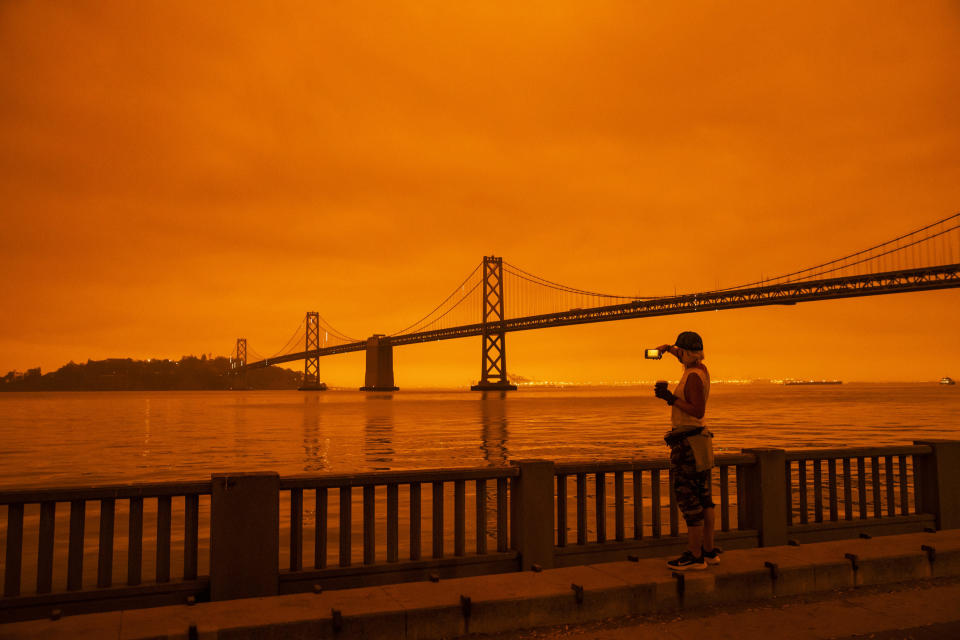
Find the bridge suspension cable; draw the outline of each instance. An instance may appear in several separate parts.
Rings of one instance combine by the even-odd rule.
[[[960,257],[960,213],[956,213],[942,219],[884,242],[826,262],[797,271],[734,286],[714,290],[720,292],[765,285],[804,281],[826,277],[840,277],[958,263]]]
[[[711,295],[729,308],[771,303],[757,298],[756,288],[772,285],[820,287],[822,279],[838,287],[856,287],[867,281],[882,281],[876,293],[954,287],[952,278],[960,261],[960,212],[886,241],[838,258],[796,271],[735,286],[681,296],[622,295],[581,289],[543,278],[506,261],[502,261],[503,322],[511,327],[507,331],[689,311],[684,305],[690,298],[693,311],[702,303],[703,297]],[[390,335],[402,344],[479,334],[484,312],[484,279],[481,261],[456,288],[428,313],[412,324]],[[317,314],[312,314],[324,331],[317,342],[321,350],[333,347],[335,352],[363,349],[360,341],[341,332]],[[305,350],[306,322],[302,321],[297,330],[278,352],[268,359],[247,346],[247,362],[284,358],[287,362]],[[810,300],[844,296],[832,290],[810,293]],[[849,278],[861,284],[838,284]],[[929,278],[931,283],[915,281],[909,278]],[[876,295],[857,290],[856,295]]]
[[[302,347],[304,343],[305,319],[302,320],[293,334],[283,346],[275,353],[268,357],[274,358],[291,353],[296,351],[298,346]]]
[[[327,334],[324,340],[325,342],[336,343],[336,344],[345,343],[360,342],[357,338],[350,337],[336,329],[327,321],[322,316],[318,316],[321,326]],[[333,336],[334,340],[329,340],[330,336]]]
[[[248,362],[262,361],[267,359],[263,355],[258,352],[248,344],[247,349],[247,358]]]
[[[504,294],[505,298],[504,311],[506,318],[512,318],[553,314],[571,310],[614,305],[638,301],[659,299],[661,296],[629,295],[592,291],[566,285],[535,275],[511,263],[504,261]]]
[[[306,343],[306,320],[305,316],[291,336],[278,351],[269,356],[264,356],[251,347],[247,346],[248,361],[271,361],[292,354],[304,351]],[[321,347],[327,347],[359,342],[356,338],[352,338],[338,330],[322,317],[318,315],[319,325],[323,331],[319,338]]]
[[[534,284],[558,290],[567,293],[620,300],[632,300],[655,299],[662,296],[635,296],[604,293],[584,290],[557,283],[535,275],[528,272],[519,267],[508,262],[504,261],[504,266],[505,270],[518,277]]]
[[[427,314],[411,325],[389,335],[392,337],[436,329],[439,329],[466,324],[476,324],[480,318],[480,295],[477,291],[482,283],[480,272],[482,261],[469,274],[445,299]]]

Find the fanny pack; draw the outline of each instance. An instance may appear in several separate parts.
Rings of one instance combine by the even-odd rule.
[[[694,455],[697,472],[706,471],[714,466],[714,456],[712,444],[713,433],[703,427],[698,427],[693,429],[676,434],[668,433],[664,439],[671,448],[679,444],[686,439]]]
[[[704,431],[705,427],[698,427],[678,433],[669,432],[663,437],[668,446],[673,447],[681,443],[686,438],[692,436],[699,435]]]
[[[714,465],[714,456],[712,444],[712,433],[706,430],[704,433],[691,436],[688,438],[688,442],[694,454],[697,472],[702,472],[712,468]]]

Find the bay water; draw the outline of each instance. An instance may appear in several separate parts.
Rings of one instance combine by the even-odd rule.
[[[208,478],[211,473],[268,470],[288,474],[505,465],[512,460],[539,458],[560,461],[588,461],[667,456],[662,437],[669,424],[669,407],[652,395],[652,387],[524,389],[506,393],[404,390],[390,394],[340,390],[321,392],[276,391],[0,393],[0,489]],[[718,453],[756,446],[803,448],[902,444],[925,438],[960,438],[960,387],[926,383],[793,386],[757,384],[713,384],[706,414]]]

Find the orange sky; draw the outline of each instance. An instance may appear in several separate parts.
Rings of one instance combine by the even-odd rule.
[[[116,356],[173,358],[192,353],[226,354],[240,335],[262,354],[278,350],[308,310],[316,310],[350,336],[392,332],[421,317],[491,252],[542,276],[580,288],[625,293],[695,291],[804,267],[879,242],[960,210],[960,3],[950,2],[431,3],[277,3],[268,10],[247,2],[0,2],[0,240],[6,264],[0,284],[0,371]],[[642,361],[642,351],[691,328],[703,334],[713,377],[837,377],[849,380],[927,380],[960,373],[960,292],[955,290],[601,324],[508,335],[509,370],[530,378],[597,381],[658,378],[674,366]],[[479,338],[396,349],[398,385],[465,385],[479,376]],[[322,377],[333,385],[359,386],[363,377],[362,353],[321,360]]]

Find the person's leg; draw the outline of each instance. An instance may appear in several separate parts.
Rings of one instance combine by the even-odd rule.
[[[686,452],[689,453],[689,460],[684,461],[688,463],[674,468],[675,487],[675,495],[680,510],[688,529],[688,550],[698,559],[701,555],[701,548],[703,537],[705,512],[703,508],[701,481],[700,475],[695,470],[692,451],[687,448]]]
[[[695,557],[701,557],[701,547],[703,543],[705,529],[704,525],[688,525],[688,548]]]
[[[702,547],[708,551],[712,551],[715,547],[714,540],[715,510],[712,506],[704,509],[704,524],[702,528]],[[697,552],[699,555],[699,547]]]
[[[698,479],[693,452],[685,441],[671,450],[671,458],[674,481],[673,486],[675,499],[688,529],[688,550],[678,558],[667,562],[668,566],[679,571],[707,569],[707,565],[702,556],[701,547],[704,516],[702,503],[698,496],[700,492],[697,483]]]
[[[699,502],[703,509],[703,525],[701,538],[702,548],[707,551],[712,551],[714,547],[715,513],[714,504],[712,500],[712,490],[711,471],[707,470],[699,473],[696,481]],[[699,548],[697,553],[700,553]]]

